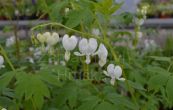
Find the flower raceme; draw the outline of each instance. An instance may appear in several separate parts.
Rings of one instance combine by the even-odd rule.
[[[74,50],[77,44],[77,40],[78,41],[76,37],[77,36],[72,35],[70,38],[69,35],[66,34],[66,36],[65,34],[62,40],[63,47],[64,47],[66,51],[65,54],[65,59],[67,62],[70,58],[70,51]]]
[[[4,64],[4,60],[3,56],[0,55],[0,69],[6,67],[2,64]]]
[[[113,86],[114,84],[116,79],[122,81],[126,80],[124,79],[126,78],[121,78],[122,74],[122,68],[120,66],[116,66],[113,64],[109,64],[107,68],[107,71],[104,71],[104,74],[107,76],[111,78],[110,82]]]
[[[99,46],[99,48],[98,45],[97,40],[93,38],[85,39],[87,38],[83,38],[79,41],[79,45],[78,42],[78,40],[76,36],[72,35],[72,36],[65,34],[62,39],[62,44],[65,50],[65,55],[64,57],[67,62],[70,59],[71,51],[74,50],[78,43],[79,51],[80,52],[75,52],[73,53],[77,56],[86,56],[86,61],[85,59],[86,64],[89,64],[91,61],[90,57],[93,56],[98,55],[99,59],[99,65],[102,67],[106,64],[107,60],[108,52],[104,44],[101,43]],[[37,40],[44,45],[45,42],[49,48],[49,50],[52,50],[53,52],[52,47],[59,41],[59,37],[58,33],[53,32],[52,35],[50,32],[46,32],[42,34],[37,34]],[[98,50],[96,49],[98,48]]]
[[[97,41],[96,39],[92,38],[88,39],[88,40],[85,38],[83,38],[79,43],[79,51],[81,52],[75,52],[73,53],[77,56],[86,56],[86,62],[85,60],[86,64],[89,64],[91,62],[90,57],[91,56],[97,55],[96,54],[96,50],[98,46]]]

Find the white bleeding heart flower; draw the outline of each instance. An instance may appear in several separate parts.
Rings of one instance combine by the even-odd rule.
[[[135,18],[135,23],[140,26],[144,24],[144,19],[140,18]]]
[[[107,60],[108,52],[104,44],[101,43],[97,52],[99,59],[99,65],[102,67],[106,64]]]
[[[138,38],[141,39],[143,35],[143,33],[142,32],[138,32],[136,33]]]
[[[91,37],[88,41],[86,38],[83,38],[79,43],[79,51],[81,52],[75,52],[74,54],[77,56],[86,56],[86,62],[85,60],[86,64],[89,64],[91,62],[90,58],[91,54],[92,56],[96,54],[95,52],[98,46],[97,41],[96,39],[92,38]]]
[[[9,47],[15,44],[15,38],[16,37],[12,36],[6,40],[6,47]]]
[[[63,47],[64,47],[66,51],[65,54],[65,59],[67,62],[70,58],[70,51],[74,50],[77,44],[77,38],[74,36],[68,37],[70,36],[66,34],[66,36],[65,34],[62,40]]]
[[[48,32],[47,32],[42,35],[46,37],[46,43],[50,46],[54,46],[59,40],[59,34],[55,32],[52,33],[52,34]]]
[[[100,34],[100,30],[97,28],[93,28],[92,30],[92,34],[96,35],[97,36],[101,35]]]
[[[116,79],[122,81],[126,80],[124,79],[126,78],[121,78],[122,74],[122,68],[120,66],[116,66],[113,64],[109,64],[107,68],[107,71],[104,71],[104,74],[107,76],[111,78],[110,82],[113,86],[114,84]]]
[[[46,38],[44,34],[43,35],[39,33],[38,35],[37,33],[37,37],[36,37],[41,44],[42,42],[42,44],[46,42]]]
[[[0,55],[0,69],[6,67],[2,64],[4,64],[4,60],[3,56]]]

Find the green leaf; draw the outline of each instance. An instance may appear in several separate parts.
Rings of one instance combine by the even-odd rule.
[[[101,100],[99,98],[95,96],[89,96],[91,97],[86,97],[85,101],[82,102],[81,106],[78,106],[80,107],[76,110],[94,110],[94,109]]]
[[[77,26],[81,23],[84,25],[88,25],[92,23],[93,19],[92,15],[92,11],[91,11],[88,9],[82,9],[78,10],[74,10],[69,12],[68,15],[68,19],[65,25],[71,28],[73,28]]]
[[[128,80],[130,86],[138,90],[142,90],[145,91],[145,88],[140,84],[136,82],[131,82],[133,81]]]
[[[68,0],[62,0],[64,1],[54,3],[50,8],[51,11],[50,11],[49,15],[51,20],[61,22],[63,17],[62,13],[61,12],[61,11],[64,7],[68,5]]]
[[[68,102],[71,107],[75,107],[77,103],[77,98],[78,90],[76,84],[73,82],[71,81],[66,84],[60,89],[59,90],[57,93],[58,93],[56,101],[58,107],[60,107],[64,105],[68,100]]]
[[[163,74],[165,74],[170,75],[171,73],[164,69],[160,67],[153,66],[149,66],[145,69],[148,69],[146,70],[152,73]]]
[[[167,96],[172,107],[173,103],[173,76],[171,77],[170,77],[166,86],[166,90]]]
[[[103,102],[101,103],[97,106],[95,110],[119,110],[119,108],[118,108],[114,105],[107,102]]]
[[[43,79],[46,81],[47,80],[48,82],[48,79],[50,82],[49,83],[55,84],[57,82],[59,84],[57,81],[63,80],[67,80],[71,79],[72,80],[73,79],[72,74],[70,70],[70,69],[65,66],[59,65],[42,65],[41,70],[37,73],[44,73],[44,75],[42,76],[42,80]],[[53,77],[47,74],[50,74],[54,76],[56,77],[53,79],[51,78]],[[43,78],[44,76],[45,74],[45,76],[49,76],[49,78]],[[49,80],[53,80],[54,81],[51,81]],[[55,81],[56,80],[56,82],[52,82]]]
[[[49,84],[56,86],[61,86],[62,85],[60,81],[58,76],[51,73],[48,73],[44,71],[39,71],[38,75],[40,78],[42,80]]]
[[[164,74],[157,74],[159,75],[154,75],[154,76],[150,78],[148,84],[149,90],[156,90],[156,91],[160,89],[161,87],[165,86],[168,80],[169,76],[170,75]]]
[[[149,58],[151,58],[157,61],[158,61],[171,62],[171,58],[169,57],[163,57],[153,56],[149,56]]]
[[[127,110],[135,110],[139,109],[136,105],[132,103],[132,101],[127,98],[120,95],[116,93],[112,93],[114,92],[110,93],[106,95],[106,99],[115,104],[115,105],[118,109],[127,108]]]
[[[120,9],[123,4],[123,3],[119,4],[114,5],[111,9],[110,7],[109,13],[110,15],[114,13],[119,9]]]
[[[0,90],[1,90],[8,86],[8,85],[12,79],[15,75],[15,72],[13,71],[5,73],[1,76],[0,77]]]
[[[68,14],[68,19],[65,25],[71,28],[73,28],[79,25],[80,24],[83,17],[83,13],[82,10],[73,10],[75,11],[70,11]]]
[[[47,86],[42,81],[38,75],[37,75],[22,73],[23,74],[18,74],[16,77],[17,81],[16,84],[15,93],[16,97],[20,99],[21,101],[23,96],[24,96],[24,99],[27,100],[33,100],[35,105],[38,109],[41,109],[44,102],[44,97],[50,98],[50,94]]]

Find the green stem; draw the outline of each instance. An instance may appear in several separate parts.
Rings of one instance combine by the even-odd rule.
[[[34,110],[37,110],[36,106],[32,97],[31,99],[33,106]]]
[[[0,52],[4,57],[7,62],[13,71],[15,71],[15,69],[13,65],[7,55],[5,51],[1,45],[0,46]]]
[[[140,26],[136,25],[135,28],[135,37],[133,41],[133,46],[136,48],[138,44],[139,40],[138,32],[140,31]]]
[[[14,32],[15,38],[16,52],[16,56],[19,60],[20,58],[20,48],[19,39],[17,33],[17,24],[15,24],[14,27]],[[17,20],[17,22],[18,22],[18,21]]]
[[[171,63],[170,64],[167,70],[169,72],[173,64],[173,62]]]
[[[89,69],[88,64],[85,63],[85,60],[83,63],[84,75],[84,79],[89,79]]]

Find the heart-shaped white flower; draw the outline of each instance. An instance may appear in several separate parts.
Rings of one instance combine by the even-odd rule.
[[[52,33],[52,34],[48,32],[47,32],[42,35],[46,37],[46,41],[47,45],[52,46],[54,46],[59,40],[59,34],[55,32]]]
[[[79,43],[79,49],[80,53],[78,52],[73,53],[77,56],[82,56],[86,55],[86,62],[85,60],[86,64],[89,64],[91,62],[90,57],[91,55],[95,55],[95,52],[98,46],[97,41],[96,39],[92,38],[91,37],[88,41],[86,38],[83,38]]]
[[[15,38],[16,37],[12,36],[6,40],[6,47],[9,47],[15,44]]]
[[[138,32],[136,33],[138,38],[141,39],[143,35],[143,33],[142,32]]]
[[[37,37],[38,41],[43,44],[44,43],[46,42],[46,38],[45,35],[43,35],[39,33],[38,32]]]
[[[63,47],[64,47],[66,51],[65,54],[65,59],[67,62],[70,58],[70,51],[74,50],[77,44],[77,38],[74,36],[68,37],[70,36],[66,34],[66,36],[65,34],[62,40]]]
[[[126,80],[124,79],[126,78],[121,78],[122,74],[122,68],[120,66],[116,66],[113,64],[109,64],[107,68],[107,71],[104,71],[104,74],[107,76],[111,78],[110,82],[113,86],[114,84],[116,79],[122,81]]]
[[[8,110],[6,108],[2,108],[1,110]]]
[[[135,18],[135,23],[140,26],[144,24],[144,19],[140,18]]]
[[[0,55],[0,69],[6,67],[2,64],[4,64],[4,60],[3,56]]]
[[[102,67],[106,64],[107,60],[108,52],[104,44],[101,43],[97,52],[99,59],[99,65]]]

